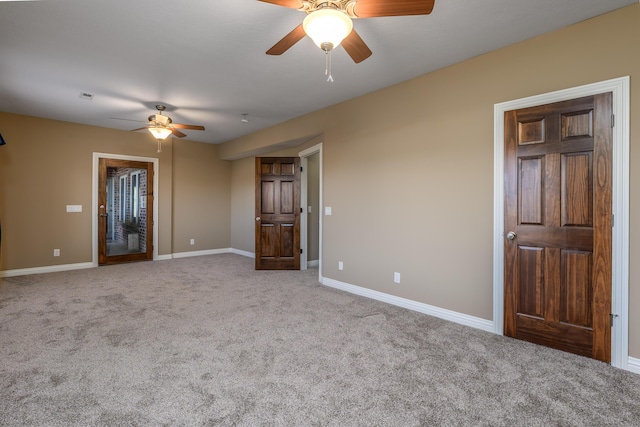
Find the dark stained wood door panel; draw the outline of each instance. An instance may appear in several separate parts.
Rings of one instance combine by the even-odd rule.
[[[300,159],[296,157],[277,157],[275,158],[256,158],[256,203],[255,208],[256,218],[255,233],[256,269],[296,270],[300,269]]]
[[[504,334],[509,336],[609,362],[611,357],[611,333],[609,315],[611,311],[612,249],[612,168],[611,93],[518,110],[505,112],[505,233],[514,232],[512,239],[505,238],[505,303]]]

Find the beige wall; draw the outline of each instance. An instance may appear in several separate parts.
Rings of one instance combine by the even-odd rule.
[[[219,152],[223,158],[234,158],[306,135],[323,133],[323,205],[332,207],[333,215],[323,219],[323,276],[486,319],[492,319],[493,143],[493,105],[497,103],[627,75],[631,75],[631,218],[637,218],[640,211],[640,198],[634,190],[640,179],[640,153],[636,149],[640,111],[640,88],[633,83],[640,75],[640,57],[637,44],[640,39],[640,5],[636,5],[460,63],[401,84],[287,122],[222,145]],[[632,222],[630,241],[630,346],[632,357],[640,356],[640,231]],[[393,284],[393,271],[402,273],[402,284]],[[246,188],[237,188],[233,181],[232,196]],[[344,261],[344,272],[337,269],[338,261]],[[250,241],[235,242],[250,248]]]
[[[231,168],[231,247],[238,250],[254,253],[255,241],[254,231],[255,223],[255,157],[249,157],[244,159],[233,161]]]
[[[230,208],[229,162],[217,159],[216,146],[180,141],[174,146],[171,140],[163,142],[163,153],[156,153],[157,145],[149,135],[23,116],[4,113],[0,113],[0,128],[7,144],[0,148],[0,219],[2,223],[2,248],[0,254],[0,270],[9,270],[92,262],[92,165],[94,152],[143,157],[159,158],[159,213],[159,255],[167,255],[179,251],[228,248],[230,244],[228,224]],[[65,213],[67,204],[83,205],[83,213]],[[192,237],[196,237],[197,246],[183,246]],[[53,257],[53,248],[61,249],[61,257]]]
[[[218,158],[216,145],[199,143],[183,140],[175,140],[173,154],[174,185],[173,198],[173,253],[225,248],[229,248],[231,240],[230,231],[231,163]],[[195,239],[195,245],[190,245],[190,239]]]

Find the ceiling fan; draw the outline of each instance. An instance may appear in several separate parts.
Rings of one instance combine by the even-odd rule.
[[[154,107],[158,110],[158,114],[153,114],[148,117],[148,122],[147,126],[131,130],[134,131],[138,131],[146,128],[158,141],[158,152],[161,152],[161,141],[165,139],[172,134],[176,137],[181,138],[188,136],[177,129],[200,130],[205,130],[205,127],[200,125],[193,125],[174,123],[171,118],[162,114],[166,109],[166,105],[157,105]]]
[[[317,46],[327,53],[341,44],[354,62],[359,63],[371,56],[372,52],[353,27],[352,19],[392,16],[426,15],[432,12],[436,0],[258,0],[263,2],[300,10],[307,14],[303,22],[267,51],[267,55],[281,55],[308,34]]]

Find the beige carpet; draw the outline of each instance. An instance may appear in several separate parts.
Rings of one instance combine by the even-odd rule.
[[[318,285],[316,272],[253,272],[253,259],[227,254],[2,279],[0,287],[0,426],[608,426],[640,426],[640,377],[599,362],[480,331]]]

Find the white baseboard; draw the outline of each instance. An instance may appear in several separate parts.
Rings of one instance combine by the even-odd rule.
[[[232,249],[228,248],[224,248],[220,249],[216,249],[196,251],[192,251],[172,254],[171,257],[176,259],[179,258],[185,258],[198,256],[213,255],[221,254],[226,253],[230,253]]]
[[[59,265],[38,267],[20,269],[8,270],[0,271],[0,278],[7,277],[12,277],[28,275],[48,273],[75,270],[93,268],[98,266],[89,261],[85,263],[79,263]]]
[[[255,253],[232,248],[230,250],[231,254],[232,253],[255,259]]]
[[[12,277],[36,274],[67,271],[92,268],[98,267],[98,265],[91,262],[80,263],[49,266],[26,268],[0,271],[0,278],[7,277]],[[170,254],[158,255],[153,261],[160,261],[198,256],[222,254],[225,253],[232,253],[252,258],[255,258],[255,254],[250,252],[229,248],[186,252]]]
[[[310,268],[315,268],[319,266],[319,260],[310,260],[308,261],[307,262],[307,266]]]
[[[640,374],[640,359],[631,357],[629,355],[626,368],[626,370],[638,374]]]
[[[494,329],[493,321],[487,320],[464,314],[426,304],[368,289],[324,277],[322,277],[321,283],[327,286],[343,290],[347,292],[359,295],[422,313],[450,321],[467,326],[493,333]]]

